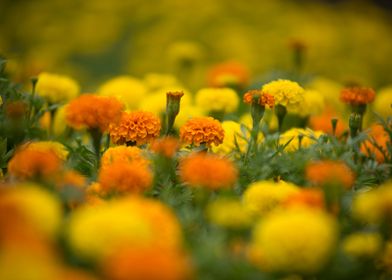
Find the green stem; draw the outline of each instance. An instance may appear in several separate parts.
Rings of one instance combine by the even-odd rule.
[[[100,165],[100,149],[101,143],[102,133],[99,128],[93,128],[89,130],[89,132],[91,137],[94,150],[96,156],[97,164],[98,168]]]

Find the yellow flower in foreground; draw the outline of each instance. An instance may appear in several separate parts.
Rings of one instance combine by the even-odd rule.
[[[288,112],[298,112],[302,110],[302,106],[304,99],[304,90],[298,83],[288,80],[278,79],[280,80],[273,81],[267,84],[262,87],[262,91],[269,94],[273,96],[275,100],[275,105],[281,105],[287,108]]]
[[[50,73],[42,72],[44,73],[39,74],[36,89],[37,94],[41,96],[51,103],[59,103],[68,101],[74,98],[79,94],[80,90],[79,86],[76,81],[75,81],[69,77]]]
[[[373,104],[373,110],[382,117],[384,118],[391,117],[392,115],[392,86],[381,89],[379,92],[376,96],[375,100]]]
[[[239,98],[237,94],[233,89],[227,88],[205,88],[198,91],[195,96],[195,101],[197,106],[202,108],[207,111],[212,112],[218,112],[229,113],[233,112],[237,109],[239,102]]]
[[[245,206],[252,214],[257,215],[264,215],[268,213],[272,210],[278,207],[290,196],[294,194],[299,192],[300,190],[296,185],[286,182],[282,181],[277,182],[269,181],[260,181],[250,184],[246,190],[243,195],[243,202]]]
[[[381,249],[382,241],[381,236],[377,233],[353,233],[346,237],[343,241],[342,247],[344,252],[348,255],[355,257],[365,257],[369,258],[373,257],[379,253]]]
[[[138,197],[127,197],[119,200],[115,200],[93,206],[88,206],[78,209],[71,214],[67,232],[67,238],[72,250],[81,257],[92,260],[100,260],[122,248],[129,247],[135,247],[146,248],[153,247],[165,249],[180,249],[182,241],[180,226],[175,216],[170,209],[160,202],[155,200]]]
[[[310,274],[318,272],[326,264],[334,249],[337,237],[337,223],[333,218],[324,212],[309,208],[291,208],[288,210],[275,212],[269,215],[258,223],[253,232],[253,236],[249,251],[250,259],[263,270],[271,272],[284,272]]]
[[[316,143],[318,138],[322,135],[325,134],[321,131],[314,131],[308,128],[304,129],[297,128],[293,128],[285,132],[280,136],[279,143],[281,145],[286,145],[290,140],[290,143],[286,146],[285,151],[291,152],[297,150],[300,146],[300,142],[302,148],[306,148]],[[301,138],[301,143],[300,141]]]
[[[128,109],[134,109],[138,108],[139,103],[143,100],[147,90],[143,82],[137,79],[130,76],[118,76],[104,83],[98,90],[98,94],[105,96],[115,97],[119,100],[125,104]]]

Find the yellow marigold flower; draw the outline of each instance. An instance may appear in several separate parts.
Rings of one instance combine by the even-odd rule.
[[[352,87],[350,88],[346,88],[341,91],[341,101],[350,105],[364,105],[373,102],[374,98],[375,98],[375,94],[374,90],[370,88],[360,87]]]
[[[209,71],[207,75],[207,82],[209,86],[214,87],[218,87],[237,86],[242,88],[247,86],[249,82],[250,76],[249,69],[247,69],[245,65],[234,61],[230,61],[219,64],[214,65]]]
[[[15,153],[11,159],[8,164],[8,170],[9,174],[18,178],[23,179],[27,179],[40,178],[42,179],[49,178],[54,175],[60,171],[63,165],[63,160],[60,156],[55,149],[47,148],[38,145],[38,148],[34,147],[29,147],[33,144],[25,144],[20,147]]]
[[[173,137],[167,136],[168,137],[161,138],[153,141],[150,146],[150,149],[157,154],[159,154],[169,158],[173,157],[178,150],[180,146],[179,140]]]
[[[305,175],[306,179],[312,183],[317,186],[324,186],[330,184],[337,184],[347,189],[351,188],[354,184],[355,178],[353,171],[342,161],[338,161],[324,160],[325,161],[312,162],[308,164],[305,171]]]
[[[172,87],[176,87],[180,86],[180,84],[176,77],[172,75],[168,74],[154,73],[149,73],[145,75],[144,79],[144,83],[148,89],[150,91],[154,91],[165,88]]]
[[[301,117],[320,115],[323,111],[325,107],[325,103],[323,95],[317,91],[313,90],[305,90],[304,95],[304,100],[300,110],[298,111],[298,115],[303,116]]]
[[[114,146],[116,147],[111,147],[106,150],[102,156],[101,161],[101,166],[107,166],[112,164],[116,162],[122,162],[129,163],[136,162],[141,165],[145,166],[149,166],[149,161],[147,159],[143,154],[143,152],[140,148],[136,147],[126,146]]]
[[[293,128],[285,132],[280,136],[279,143],[281,145],[286,145],[290,140],[290,143],[286,146],[285,151],[291,152],[297,150],[300,146],[300,142],[302,148],[306,148],[316,143],[317,139],[324,133],[321,131],[314,131],[308,128],[304,129],[297,128]],[[300,141],[300,137],[302,137],[301,142]]]
[[[151,142],[155,138],[159,136],[161,125],[160,119],[151,112],[138,111],[134,112],[124,112],[121,117],[118,123],[114,123],[110,125],[109,130],[110,135],[111,139],[114,144],[120,144],[133,143],[137,145],[142,145]]]
[[[119,200],[114,200],[94,206],[87,206],[78,209],[71,214],[67,230],[67,238],[72,250],[82,258],[93,260],[100,260],[114,253],[119,249],[128,247],[133,248],[143,247],[148,248],[152,247],[170,250],[177,250],[181,248],[182,239],[180,226],[175,216],[170,209],[160,202],[155,200],[138,197],[127,197]]]
[[[112,79],[106,82],[98,88],[98,93],[103,96],[115,97],[116,98],[125,104],[128,109],[134,109],[138,108],[139,104],[143,99],[146,94],[147,90],[143,82],[135,78],[128,76],[120,76]]]
[[[232,187],[235,183],[237,179],[238,173],[237,169],[231,161],[225,158],[215,155],[204,153],[194,153],[187,157],[182,159],[179,166],[180,177],[183,182],[193,187],[202,187],[213,190]]]
[[[134,161],[130,163],[119,161],[117,161],[109,165],[102,166],[99,172],[98,179],[104,194],[109,194],[136,193],[140,193],[146,190],[151,187],[152,181],[152,175],[150,171],[147,166],[142,165],[138,162]]]
[[[187,144],[192,145],[199,146],[200,144],[204,144],[210,146],[213,144],[217,146],[223,142],[224,136],[224,131],[220,122],[211,117],[197,117],[189,120],[181,127],[180,132],[180,137],[181,141]]]
[[[167,55],[170,61],[184,67],[186,67],[199,60],[203,57],[203,52],[202,47],[198,44],[194,42],[188,41],[178,41],[170,45],[167,51]]]
[[[108,257],[102,262],[104,273],[108,278],[106,279],[119,280],[139,279],[154,280],[179,280],[192,279],[190,262],[186,255],[177,250],[162,250],[161,248],[151,247],[147,248],[133,247],[127,247],[119,250]]]
[[[180,129],[188,120],[193,118],[205,116],[207,115],[203,108],[191,105],[181,104],[181,108],[179,113],[176,118],[174,125],[175,128]]]
[[[115,122],[120,118],[123,108],[123,104],[116,99],[111,97],[103,97],[90,94],[84,94],[70,102],[66,109],[66,121],[68,125],[76,129],[99,129],[103,132],[107,131],[110,123]]]
[[[275,104],[275,101],[274,96],[271,95],[267,93],[263,92],[259,90],[250,90],[244,94],[243,99],[244,103],[249,104],[249,105],[252,104],[255,97],[259,97],[258,102],[259,105],[264,107],[266,106],[269,108],[273,108]]]
[[[244,206],[241,201],[231,198],[219,198],[208,205],[206,210],[206,214],[209,220],[214,224],[224,227],[236,229],[240,228],[244,228],[249,227],[253,219],[248,210]]]
[[[348,236],[343,240],[342,247],[344,252],[348,255],[353,257],[364,258],[371,258],[375,256],[379,253],[381,249],[382,241],[381,236],[377,233],[353,233]]]
[[[229,113],[234,112],[237,108],[239,103],[239,99],[237,93],[233,89],[227,88],[203,88],[198,91],[195,96],[195,101],[196,105],[202,108],[207,111],[212,112],[218,112]]]
[[[15,207],[20,211],[22,215],[26,220],[26,222],[45,236],[51,238],[55,239],[58,232],[59,232],[62,220],[62,207],[58,199],[51,193],[40,186],[31,184],[23,184],[14,186],[3,191],[0,197],[0,205],[4,206],[7,205]]]
[[[250,259],[263,270],[271,272],[283,272],[307,274],[316,273],[322,269],[329,259],[335,247],[337,236],[337,223],[333,218],[324,212],[310,208],[292,208],[287,210],[274,212],[266,217],[257,224],[253,232],[253,236],[250,248]]]
[[[322,77],[318,76],[320,77],[315,77],[308,85],[307,83],[307,88],[312,89],[310,90],[315,90],[321,94],[322,94],[326,102],[326,104],[330,104],[337,112],[344,112],[345,108],[344,104],[341,102],[340,97],[340,93],[343,86],[343,85],[338,83],[335,81]]]
[[[275,105],[281,105],[287,108],[288,112],[299,112],[302,108],[304,89],[297,83],[292,81],[279,79],[280,80],[273,81],[267,84],[262,87],[262,91],[269,94],[273,96],[275,100]]]
[[[38,75],[38,81],[36,87],[36,92],[50,103],[59,103],[66,102],[75,98],[80,93],[80,88],[76,81],[69,77],[50,73],[44,72]]]
[[[382,117],[386,119],[387,118],[392,116],[392,86],[390,86],[385,88],[381,89],[375,98],[375,100],[373,104],[373,110]]]
[[[264,215],[268,213],[274,209],[281,206],[282,203],[290,196],[294,194],[299,192],[300,190],[296,185],[289,183],[280,180],[279,182],[265,181],[260,181],[250,184],[245,191],[243,195],[243,202],[246,208],[254,215]]]
[[[66,120],[65,115],[66,109],[66,105],[58,108],[55,115],[54,120],[51,120],[50,112],[45,112],[45,114],[41,117],[39,123],[40,121],[41,128],[45,129],[45,130],[49,131],[51,121],[54,121],[53,126],[53,131],[54,135],[58,136],[64,133],[66,129]]]

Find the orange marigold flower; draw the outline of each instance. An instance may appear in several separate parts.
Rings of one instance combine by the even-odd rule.
[[[342,135],[348,128],[347,124],[341,117],[337,117],[335,113],[330,109],[328,107],[321,115],[317,116],[311,116],[309,120],[309,124],[310,128],[316,131],[322,131],[331,135],[333,134],[333,129],[331,120],[334,118],[338,120],[337,122],[335,134],[338,137]]]
[[[56,183],[57,187],[62,188],[68,186],[76,187],[82,189],[86,186],[87,182],[87,178],[78,172],[74,170],[68,170],[63,172],[56,177]]]
[[[385,156],[383,155],[388,153],[387,144],[390,140],[388,133],[385,131],[383,126],[379,124],[374,124],[376,125],[372,125],[368,134],[368,135],[370,139],[363,142],[361,146],[361,151],[368,156],[374,155],[377,161],[381,163],[385,161]],[[382,148],[383,152],[379,149]]]
[[[159,136],[161,125],[160,119],[151,112],[139,111],[129,113],[125,112],[123,113],[119,122],[111,124],[109,130],[112,142],[116,144],[134,143],[137,145],[142,145],[148,143],[153,139]]]
[[[181,180],[193,187],[202,187],[214,190],[219,189],[232,187],[237,180],[238,172],[234,164],[229,159],[215,155],[204,153],[195,153],[181,160],[179,168]]]
[[[126,280],[133,279],[137,280],[141,279],[148,280],[181,280],[190,279],[191,275],[191,268],[189,260],[183,253],[176,250],[170,250],[153,247],[127,247],[119,250],[108,256],[102,263],[104,272],[108,279],[117,280]]]
[[[113,162],[115,163],[105,166],[101,167],[99,172],[98,181],[101,186],[103,194],[120,193],[140,193],[146,190],[151,186],[152,182],[152,175],[149,169],[145,166],[141,165],[137,162],[126,163],[124,162]]]
[[[108,148],[102,156],[101,161],[101,166],[106,166],[112,164],[116,162],[125,162],[127,163],[136,162],[144,166],[148,166],[149,162],[145,156],[144,158],[143,152],[140,148],[136,147],[126,146],[114,146],[116,147],[112,147]]]
[[[323,186],[329,184],[338,184],[348,189],[354,184],[355,177],[353,172],[344,162],[338,161],[325,160],[323,161],[313,162],[309,164],[306,168],[306,176],[307,180],[317,186]]]
[[[275,103],[274,96],[271,95],[267,93],[265,93],[260,90],[251,90],[244,94],[243,99],[244,103],[248,104],[252,104],[255,97],[255,96],[259,96],[258,103],[261,106],[268,106],[269,108],[273,108]]]
[[[91,94],[84,94],[73,100],[69,104],[66,108],[66,121],[68,125],[76,129],[81,129],[85,128],[90,129],[94,129],[99,128],[102,132],[106,132],[110,123],[117,122],[120,117],[124,107],[122,103],[113,97],[108,97],[98,96]]]
[[[16,152],[8,164],[8,171],[11,175],[21,179],[45,178],[46,177],[48,178],[54,175],[60,171],[63,165],[63,161],[53,149],[46,149],[48,150],[30,148],[30,145],[22,145]]]
[[[324,200],[323,193],[319,190],[321,189],[315,189],[311,188],[309,189],[303,189],[288,196],[284,202],[283,200],[283,205],[288,206],[286,207],[299,206],[306,206],[314,208],[324,208]]]
[[[168,136],[160,139],[154,140],[151,144],[150,149],[154,152],[169,158],[173,157],[179,148],[180,147],[179,142],[176,138]]]
[[[236,62],[226,62],[224,63],[218,64],[212,67],[209,72],[207,78],[207,82],[210,87],[225,87],[229,85],[236,85],[241,87],[245,87],[249,83],[250,75],[249,71],[243,64]]]
[[[218,145],[222,143],[224,138],[224,131],[220,122],[211,117],[198,117],[188,120],[180,129],[180,137],[181,141],[187,144],[192,144],[198,146],[201,144],[205,144],[209,146],[213,144]]]
[[[370,88],[360,87],[349,87],[351,88],[346,88],[341,91],[340,99],[345,103],[352,105],[363,105],[371,103],[374,100],[375,96],[375,92],[374,90]]]

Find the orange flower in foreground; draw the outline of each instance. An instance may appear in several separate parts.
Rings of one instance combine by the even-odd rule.
[[[169,158],[173,157],[179,148],[179,142],[176,138],[168,136],[160,139],[155,140],[151,143],[150,148],[152,151],[156,153],[164,156]]]
[[[76,129],[81,129],[85,128],[90,129],[94,129],[99,128],[103,132],[107,131],[110,123],[117,122],[121,115],[124,105],[116,99],[111,97],[104,97],[91,94],[84,94],[73,100],[69,104],[66,108],[66,121],[68,125]]]
[[[380,150],[377,146],[381,148],[384,152],[386,154],[388,154],[387,144],[390,140],[388,133],[385,131],[383,126],[379,124],[376,124],[371,126],[370,131],[368,135],[371,140],[365,140],[361,146],[361,151],[368,156],[370,156],[374,154],[377,161],[380,162],[384,162],[385,160],[384,154]]]
[[[224,138],[224,131],[220,122],[211,117],[198,117],[188,120],[180,129],[180,137],[181,141],[187,144],[192,144],[198,146],[201,144],[205,144],[209,146],[213,144],[218,145],[222,143]]]
[[[374,100],[375,96],[375,92],[374,90],[370,88],[360,87],[352,87],[350,88],[346,88],[341,91],[341,94],[340,99],[345,103],[352,105],[363,105],[371,103]]]
[[[248,84],[250,76],[249,71],[244,65],[237,62],[227,62],[225,63],[217,64],[211,68],[208,74],[207,78],[207,82],[209,86],[214,87],[224,87],[228,85],[238,85],[244,88]]]
[[[306,167],[306,177],[308,181],[317,186],[324,186],[330,184],[338,184],[343,186],[344,188],[349,189],[354,183],[355,177],[352,171],[344,162],[338,161],[325,160],[311,163]]]
[[[144,157],[143,152],[140,148],[136,147],[120,146],[114,146],[116,147],[112,147],[108,148],[102,156],[101,161],[101,166],[106,166],[112,164],[116,162],[125,162],[127,163],[136,162],[144,166],[148,166],[149,162],[149,161]]]
[[[342,118],[336,116],[332,110],[328,109],[326,109],[321,115],[317,116],[311,116],[309,120],[309,124],[310,128],[316,131],[322,131],[331,135],[333,134],[333,129],[331,121],[335,117],[338,121],[336,127],[335,135],[338,137],[342,135],[347,129],[348,127],[346,123],[344,122]]]
[[[115,163],[105,166],[101,167],[99,174],[98,181],[100,183],[102,190],[103,194],[118,193],[140,193],[146,190],[151,186],[152,182],[152,175],[149,169],[145,166],[141,165],[137,162],[126,163],[124,162],[113,162]]]
[[[138,112],[123,113],[119,122],[111,125],[109,130],[112,142],[116,144],[124,144],[129,142],[133,142],[137,145],[142,145],[148,143],[153,139],[159,136],[161,125],[160,119],[151,112],[137,111]]]
[[[143,248],[129,247],[131,248],[124,248],[115,252],[106,259],[102,264],[105,275],[112,280],[182,280],[189,279],[191,275],[191,269],[189,259],[182,253],[178,252],[175,250],[163,250],[157,247]]]
[[[213,190],[232,187],[237,180],[238,172],[236,168],[232,162],[226,158],[221,157],[205,153],[195,153],[181,160],[179,168],[181,180],[186,183],[194,187],[204,187]]]
[[[319,190],[321,189],[302,189],[298,192],[296,192],[288,196],[286,200],[284,202],[283,200],[283,205],[288,206],[286,207],[299,206],[305,206],[317,208],[324,208],[324,200],[323,193]]]
[[[255,96],[259,96],[259,100],[258,104],[263,107],[268,106],[269,108],[273,108],[275,103],[275,101],[274,96],[271,95],[267,93],[265,93],[260,90],[250,90],[244,94],[243,99],[244,103],[248,104],[252,104],[253,100],[254,100]]]

